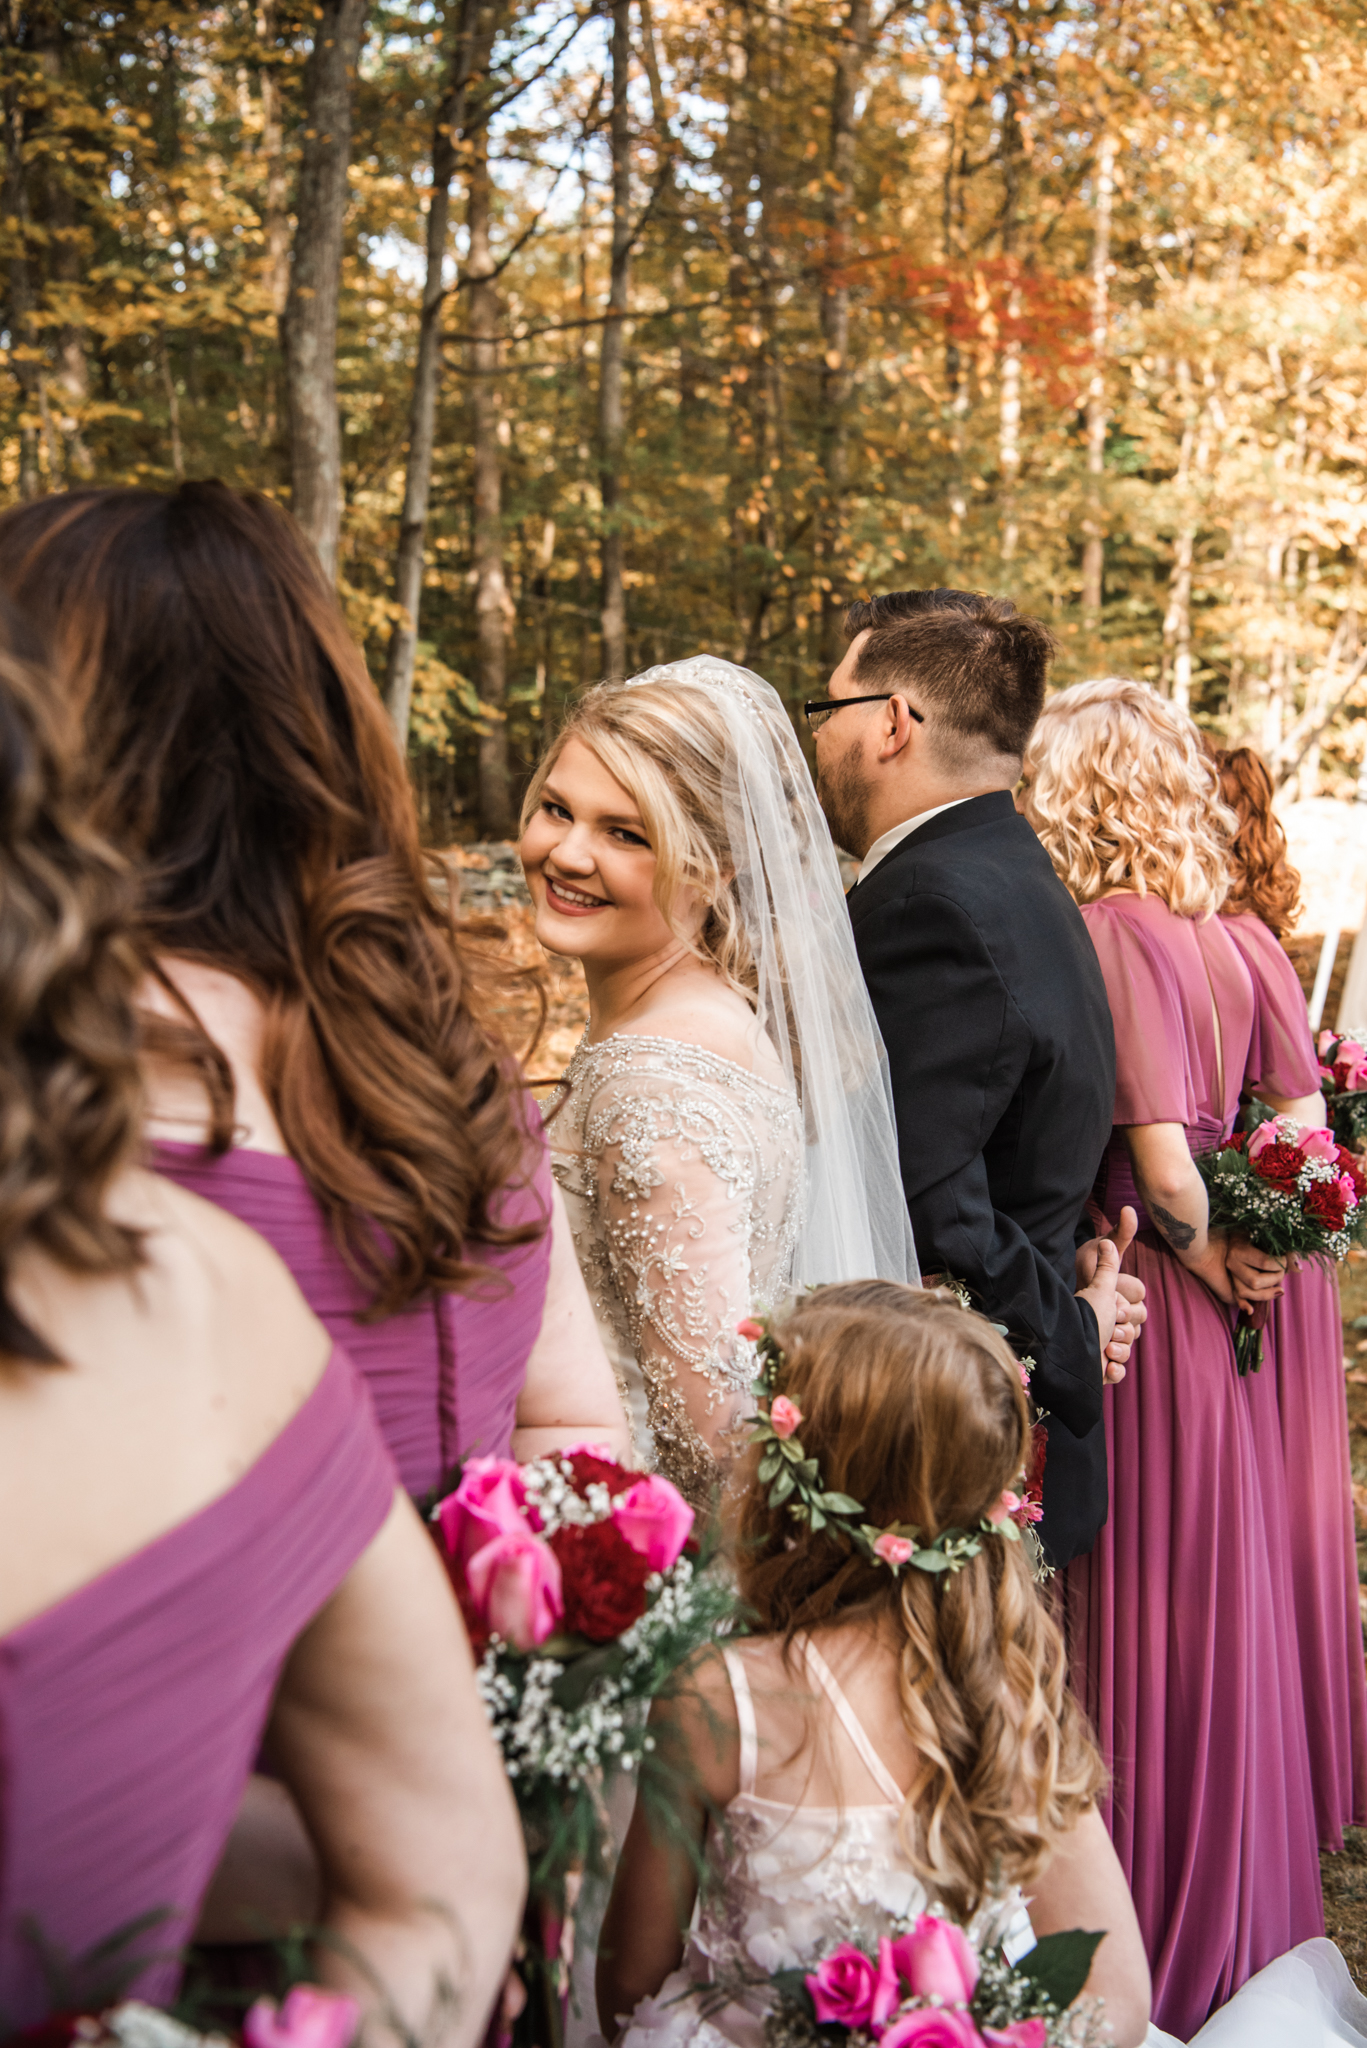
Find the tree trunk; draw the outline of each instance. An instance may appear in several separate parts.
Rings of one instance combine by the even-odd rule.
[[[336,578],[341,516],[341,435],[336,376],[339,285],[347,198],[353,91],[368,0],[318,0],[314,41],[304,75],[304,130],[292,265],[284,325],[288,379],[292,509],[315,546],[328,579]]]
[[[1001,352],[999,430],[1000,557],[1003,563],[1013,561],[1018,543],[1017,492],[1020,471],[1021,345],[1017,331],[1021,316],[1021,292],[1018,278],[1012,272],[1006,308],[1009,331]],[[1014,265],[1019,192],[1021,134],[1017,111],[1017,86],[1013,75],[1004,89],[1005,109],[1002,134],[1003,194],[1002,256],[1008,266]],[[1013,73],[1016,61],[1015,28],[1011,20]]]
[[[406,753],[424,568],[424,550],[435,436],[436,401],[441,365],[444,266],[448,239],[451,186],[457,167],[458,141],[465,129],[467,92],[471,69],[476,0],[463,0],[453,20],[445,87],[435,118],[432,147],[432,189],[426,225],[426,268],[409,417],[407,471],[395,570],[394,596],[404,615],[393,628],[386,657],[385,702],[401,752]]]
[[[849,226],[855,203],[855,104],[869,39],[870,0],[851,0],[838,45],[832,93],[829,147],[826,251],[821,280],[820,310],[824,355],[821,383],[821,453],[824,487],[820,557],[822,574],[821,655],[825,667],[834,667],[842,656],[841,624],[845,603],[841,574],[844,504],[848,478],[848,414],[851,383],[849,368],[849,289],[847,279]]]
[[[29,246],[29,208],[24,159],[24,108],[13,70],[9,66],[3,97],[4,179],[0,204],[10,228],[14,248],[8,264],[6,322],[10,337],[9,361],[20,390],[18,491],[25,502],[39,496],[42,486],[38,455],[41,365],[37,354],[34,327],[34,295]],[[15,51],[22,37],[20,10],[13,0],[6,0],[0,15],[5,50]]]
[[[603,678],[620,679],[626,674],[626,625],[624,571],[624,536],[621,521],[622,479],[625,433],[623,391],[626,311],[630,279],[631,223],[630,219],[629,28],[630,0],[612,0],[612,95],[610,129],[612,172],[612,239],[608,317],[602,331],[599,390],[599,466],[602,519],[601,562],[601,625]]]
[[[945,413],[949,467],[947,495],[949,539],[956,541],[962,536],[967,510],[963,465],[964,441],[969,402],[968,382],[964,373],[962,355],[947,318],[944,357],[946,400]],[[963,254],[963,164],[962,117],[956,106],[947,138],[943,193],[943,247],[945,268],[951,268]],[[949,551],[953,561],[958,549]]]
[[[1103,592],[1104,537],[1102,484],[1108,416],[1106,393],[1106,359],[1109,335],[1109,273],[1111,224],[1114,183],[1115,142],[1111,134],[1103,134],[1098,145],[1095,180],[1095,221],[1092,257],[1092,311],[1091,344],[1093,363],[1087,402],[1087,510],[1083,529],[1085,538],[1082,569],[1084,615],[1092,629],[1099,627]]]
[[[1170,669],[1170,692],[1173,703],[1183,712],[1189,711],[1192,673],[1190,614],[1194,541],[1194,528],[1186,524],[1179,533],[1175,545],[1168,604],[1163,624],[1164,658]]]
[[[473,542],[477,647],[477,687],[484,718],[478,749],[479,812],[482,835],[488,838],[507,838],[513,829],[508,761],[506,713],[506,639],[512,611],[503,566],[500,424],[497,392],[499,300],[490,245],[490,183],[487,124],[481,122],[471,165],[468,212],[468,258],[471,394],[474,500]]]

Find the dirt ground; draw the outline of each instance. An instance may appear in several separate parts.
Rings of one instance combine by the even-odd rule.
[[[491,943],[499,956],[524,971],[525,979],[510,990],[503,988],[489,1007],[523,1059],[531,1082],[538,1095],[553,1085],[574,1051],[587,1017],[587,997],[579,964],[547,954],[535,939],[530,908],[511,845],[453,848],[447,855],[464,915],[497,920],[505,936]],[[1355,1251],[1341,1271],[1345,1377],[1363,1609],[1367,1614],[1367,1253]],[[1321,1856],[1326,1929],[1340,1947],[1360,1988],[1367,1993],[1367,1829],[1348,1830],[1342,1854]],[[1313,980],[1320,944],[1317,935],[1292,940],[1289,948],[1308,989]],[[1327,1015],[1333,1018],[1351,944],[1351,934],[1341,943]],[[547,1008],[544,1026],[536,1037],[541,991]]]

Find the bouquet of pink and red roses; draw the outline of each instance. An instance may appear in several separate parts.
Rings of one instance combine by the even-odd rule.
[[[1327,1127],[1303,1129],[1287,1117],[1270,1117],[1248,1133],[1237,1133],[1216,1150],[1197,1155],[1194,1162],[1207,1188],[1210,1228],[1238,1232],[1260,1250],[1275,1257],[1307,1257],[1338,1262],[1367,1235],[1367,1176],[1360,1162]],[[1267,1303],[1242,1313],[1234,1338],[1239,1373],[1260,1368]]]
[[[1045,1937],[1015,1964],[1008,1961],[998,1940],[976,1945],[961,1927],[939,1914],[926,1913],[895,1937],[882,1938],[875,1953],[851,1941],[844,1941],[809,1969],[782,1971],[771,1980],[777,1999],[763,2026],[766,2048],[923,2048],[1082,2048],[1103,2038],[1099,2001],[1076,2005],[1103,1934],[1074,1930]]]
[[[1325,1030],[1320,1032],[1316,1044],[1321,1082],[1329,1121],[1340,1144],[1351,1150],[1362,1150],[1367,1143],[1367,1042],[1367,1032],[1338,1033]]]
[[[665,1478],[629,1471],[587,1445],[520,1464],[492,1457],[468,1460],[455,1490],[437,1504],[432,1516],[476,1652],[478,1684],[516,1796],[529,1849],[543,1978],[562,1985],[558,1931],[580,1877],[606,1875],[611,1846],[604,1792],[614,1774],[630,1770],[666,1810],[673,1782],[646,1729],[648,1703],[665,1690],[681,1665],[735,1616],[735,1592],[709,1565],[694,1534],[694,1511]],[[542,2001],[544,2025],[554,2033],[553,2018]]]

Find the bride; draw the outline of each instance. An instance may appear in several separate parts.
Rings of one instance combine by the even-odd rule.
[[[696,1505],[708,1502],[738,1417],[749,1411],[752,1354],[735,1330],[757,1302],[777,1302],[796,1286],[856,1278],[919,1278],[900,1180],[885,1056],[856,959],[835,856],[805,762],[779,697],[760,677],[721,659],[698,657],[595,688],[578,704],[536,771],[524,807],[521,852],[542,945],[584,963],[590,1019],[548,1118],[552,1169],[566,1199],[578,1254],[631,1419],[639,1463],[662,1470]]]

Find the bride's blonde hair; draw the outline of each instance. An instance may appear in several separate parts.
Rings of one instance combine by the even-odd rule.
[[[1075,685],[1050,698],[1033,732],[1024,756],[1022,809],[1078,903],[1094,902],[1109,889],[1128,886],[1141,896],[1155,894],[1180,916],[1203,921],[1218,912],[1228,892],[1230,851],[1238,820],[1221,800],[1218,774],[1195,724],[1144,682],[1109,677]]]
[[[901,1820],[905,1850],[930,1891],[958,1914],[969,1915],[1002,1880],[1030,1886],[1058,1841],[1095,1801],[1106,1774],[1082,1712],[1068,1689],[1064,1642],[1034,1583],[1022,1545],[993,1537],[958,1572],[934,1574],[907,1567],[896,1578],[826,1530],[813,1534],[781,1507],[773,1509],[756,1473],[759,1448],[749,1452],[737,1516],[739,1588],[761,1631],[782,1637],[785,1657],[797,1633],[853,1623],[889,1625],[897,1645],[899,1703],[918,1761]],[[852,1495],[870,1525],[913,1524],[926,1542],[950,1528],[976,1529],[1005,1490],[1018,1484],[1030,1451],[1030,1427],[1018,1362],[989,1324],[943,1292],[928,1293],[880,1280],[831,1285],[805,1298],[774,1331],[786,1355],[779,1388],[800,1409],[802,1449],[819,1463],[822,1489]]]
[[[682,679],[635,684],[608,683],[593,687],[571,711],[535,771],[524,801],[520,830],[524,834],[541,801],[544,785],[568,740],[575,739],[588,748],[636,801],[656,862],[652,896],[676,937],[714,964],[727,981],[752,1001],[756,990],[756,969],[742,914],[726,820],[724,777],[729,744],[726,718],[710,691]],[[684,928],[677,908],[685,890],[706,907],[700,930]]]

